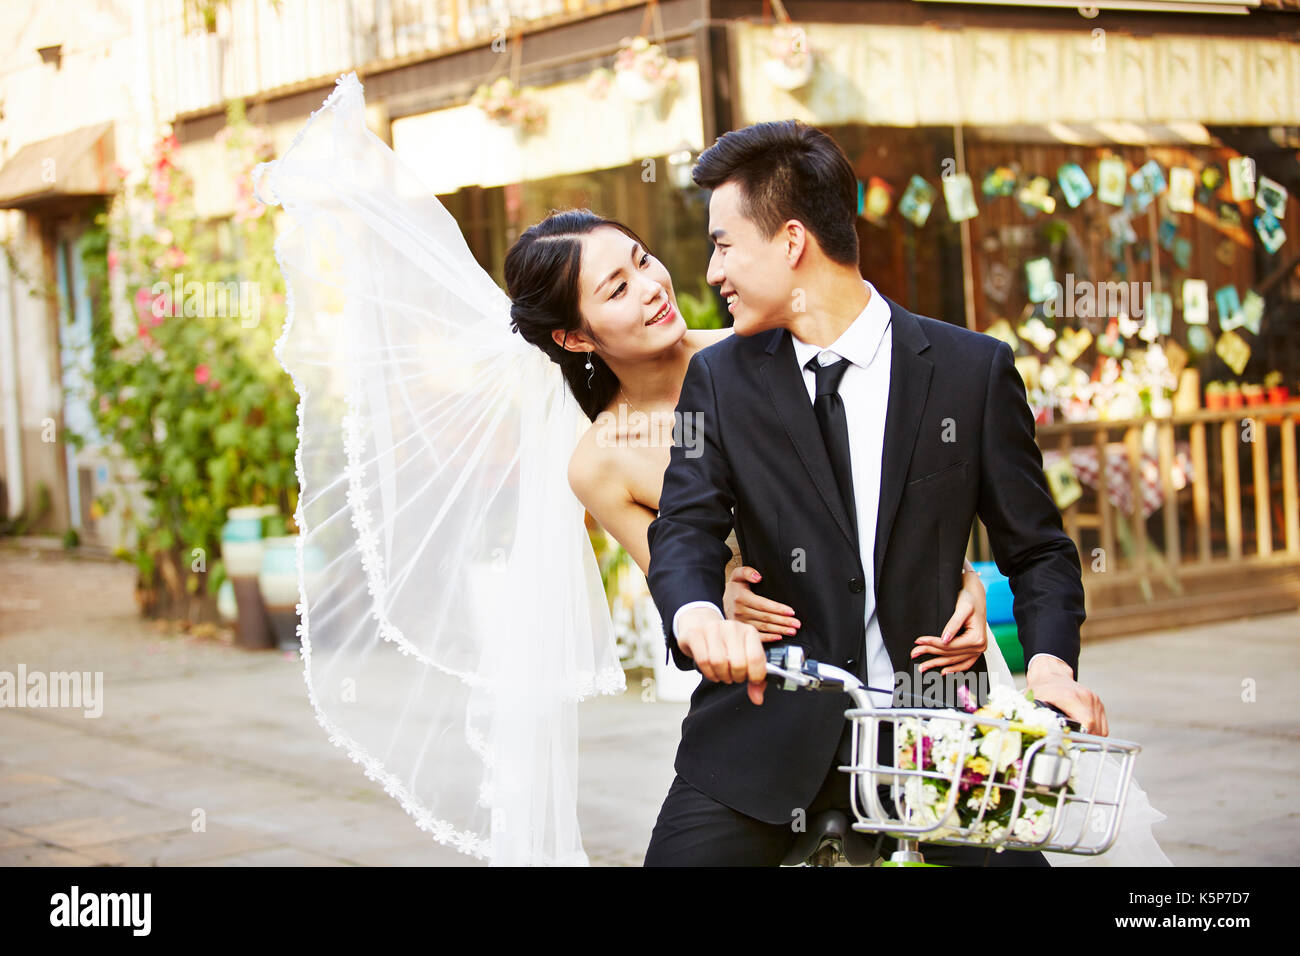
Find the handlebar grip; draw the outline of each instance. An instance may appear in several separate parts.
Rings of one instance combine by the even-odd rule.
[[[1037,701],[1035,702],[1050,709],[1065,719],[1065,723],[1070,730],[1082,733],[1082,723],[1070,717],[1062,709],[1047,701]]]

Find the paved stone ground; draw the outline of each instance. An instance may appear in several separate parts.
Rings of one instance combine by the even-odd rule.
[[[0,545],[0,671],[103,671],[106,703],[101,718],[86,719],[79,710],[0,708],[0,865],[470,865],[475,862],[437,845],[324,734],[312,715],[296,654],[244,652],[214,638],[186,635],[140,620],[132,600],[130,567],[7,544]],[[1137,777],[1167,819],[1155,833],[1176,865],[1294,865],[1300,858],[1300,815],[1287,788],[1300,774],[1300,705],[1294,688],[1300,673],[1300,614],[1287,614],[1101,642],[1084,647],[1082,671],[1107,704],[1113,734],[1143,742]],[[639,865],[661,801],[668,788],[684,704],[642,701],[642,688],[634,685],[626,695],[582,704],[582,821],[585,847],[595,865]],[[206,811],[207,832],[191,832],[191,812],[198,806]],[[1254,702],[1243,701],[1243,681],[1254,681]]]

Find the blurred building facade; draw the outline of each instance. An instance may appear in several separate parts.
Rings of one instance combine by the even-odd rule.
[[[420,172],[459,222],[479,262],[499,280],[505,252],[518,233],[553,209],[584,205],[636,228],[670,269],[678,291],[712,296],[701,284],[709,250],[705,198],[688,183],[693,158],[725,131],[755,122],[795,117],[825,128],[845,147],[863,183],[889,183],[888,217],[861,223],[863,271],[883,292],[915,311],[981,330],[1018,317],[1026,295],[1025,264],[1073,244],[1080,274],[1148,282],[1169,292],[1186,274],[1261,292],[1269,304],[1248,368],[1300,380],[1300,212],[1283,201],[1284,246],[1265,253],[1250,228],[1195,216],[1181,229],[1190,246],[1175,266],[1152,211],[1133,219],[1137,241],[1109,257],[1106,215],[1060,206],[1063,236],[1044,229],[1024,206],[986,204],[975,218],[958,220],[932,195],[933,218],[899,218],[898,205],[916,175],[933,186],[965,173],[976,185],[997,166],[1054,174],[1069,162],[1094,171],[1100,159],[1202,168],[1250,155],[1260,176],[1300,191],[1300,0],[1097,0],[1088,7],[1066,2],[953,3],[928,0],[792,0],[774,11],[765,0],[667,0],[655,4],[572,0],[286,0],[45,2],[8,3],[2,13],[8,70],[0,78],[0,233],[10,254],[0,266],[0,371],[4,457],[0,465],[9,516],[33,507],[38,486],[49,489],[48,531],[78,528],[86,540],[111,538],[118,530],[93,520],[86,504],[109,473],[96,450],[73,453],[56,439],[82,411],[62,398],[63,385],[77,374],[81,309],[73,244],[90,204],[118,189],[113,167],[139,165],[162,123],[172,123],[204,217],[228,216],[233,204],[217,140],[228,100],[241,97],[281,151],[345,71],[356,70],[365,84],[371,129]],[[1071,528],[1085,556],[1096,546],[1124,552],[1134,576],[1111,575],[1127,601],[1185,601],[1189,584],[1174,568],[1171,588],[1142,549],[1155,546],[1170,562],[1185,552],[1216,576],[1216,554],[1267,577],[1269,600],[1300,603],[1300,529],[1289,498],[1272,518],[1273,495],[1294,494],[1294,443],[1283,422],[1264,465],[1226,485],[1227,458],[1210,460],[1201,488],[1215,488],[1209,503],[1187,502],[1184,532],[1152,518],[1159,541],[1109,506],[1103,493]],[[641,34],[660,45],[679,65],[672,92],[640,101],[593,83],[593,71],[609,66],[623,39]],[[528,132],[492,120],[469,102],[478,86],[502,76],[517,81],[547,113],[544,127]],[[802,78],[774,61],[773,28],[786,13],[800,27],[815,66]],[[1260,520],[1243,522],[1222,497],[1252,491],[1255,514],[1269,513],[1268,548]],[[1220,357],[1212,350],[1194,360],[1207,379],[1225,374]],[[1182,507],[1164,484],[1168,515]],[[1174,450],[1195,437],[1179,432]],[[1169,334],[1185,331],[1181,314]]]

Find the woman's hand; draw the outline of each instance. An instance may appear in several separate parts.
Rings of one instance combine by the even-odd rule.
[[[727,619],[751,625],[761,632],[783,636],[794,636],[802,625],[794,616],[794,610],[784,605],[767,599],[753,593],[750,584],[760,582],[761,576],[756,569],[742,565],[735,568],[730,575],[724,594],[724,612]]]
[[[955,610],[940,636],[925,636],[917,638],[911,657],[933,654],[938,655],[919,666],[921,672],[942,666],[944,674],[967,670],[972,666],[987,647],[987,623],[985,590],[978,574],[973,571],[963,571],[963,588],[959,593]]]

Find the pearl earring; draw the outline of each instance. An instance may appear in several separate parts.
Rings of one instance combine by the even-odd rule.
[[[592,363],[590,352],[588,355],[585,365],[585,367],[589,372],[587,383],[587,387],[590,388],[592,379],[594,375],[594,367]]]

